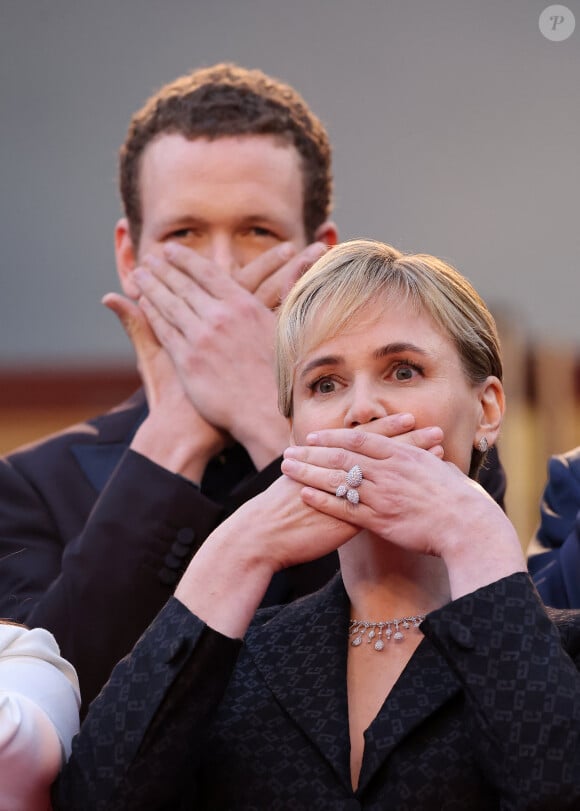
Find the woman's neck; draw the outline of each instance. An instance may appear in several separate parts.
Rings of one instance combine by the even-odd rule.
[[[371,621],[428,613],[450,601],[450,591],[446,567],[440,558],[409,552],[364,531],[356,536],[339,550],[343,582],[351,603],[351,617]]]

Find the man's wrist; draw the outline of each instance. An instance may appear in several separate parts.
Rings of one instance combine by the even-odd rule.
[[[250,432],[240,430],[236,435],[236,439],[247,451],[257,470],[262,470],[280,456],[291,441],[288,422],[276,413],[275,417],[271,416],[270,419],[256,419],[252,427],[257,429]]]
[[[131,443],[130,448],[171,472],[183,476],[193,482],[199,484],[209,461],[225,444],[216,441],[218,434],[212,430],[212,436],[201,430],[168,425],[167,421],[161,422],[147,417],[139,428]]]

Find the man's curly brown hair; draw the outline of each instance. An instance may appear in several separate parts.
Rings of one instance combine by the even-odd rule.
[[[230,63],[220,63],[182,76],[164,86],[132,117],[125,141],[120,151],[119,178],[121,195],[133,245],[138,246],[141,235],[142,219],[140,188],[140,167],[142,156],[148,144],[161,134],[179,134],[190,140],[197,138],[216,139],[222,137],[244,135],[270,135],[294,146],[301,157],[304,185],[303,218],[307,237],[311,242],[318,227],[328,218],[332,200],[331,148],[327,132],[318,118],[312,113],[304,100],[292,87],[255,69],[246,69]]]

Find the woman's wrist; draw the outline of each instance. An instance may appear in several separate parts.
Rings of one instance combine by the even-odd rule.
[[[227,521],[212,533],[191,561],[175,591],[175,597],[210,627],[231,638],[242,638],[263,598],[274,572],[273,566],[259,550],[256,544],[242,532],[235,532],[235,526],[227,526],[231,522]]]
[[[515,530],[504,514],[497,521],[483,515],[479,520],[466,522],[462,528],[460,536],[449,539],[445,545],[442,556],[447,568],[452,599],[456,599],[511,574],[526,570],[525,558]]]

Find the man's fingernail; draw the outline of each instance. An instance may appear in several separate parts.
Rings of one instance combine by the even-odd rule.
[[[324,243],[316,242],[309,246],[307,252],[310,258],[314,260],[319,258],[326,253],[327,247]]]
[[[179,251],[179,244],[171,242],[167,242],[163,247],[164,253],[166,257],[170,259],[175,257],[175,256]]]
[[[279,245],[279,255],[281,259],[286,260],[291,258],[295,253],[295,248],[293,244],[289,242]]]
[[[137,266],[133,271],[133,277],[137,283],[141,283],[151,278],[151,274],[149,272],[145,267],[141,266]]]
[[[412,427],[415,421],[413,414],[408,413],[408,414],[400,414],[400,420],[403,427],[408,428]]]

